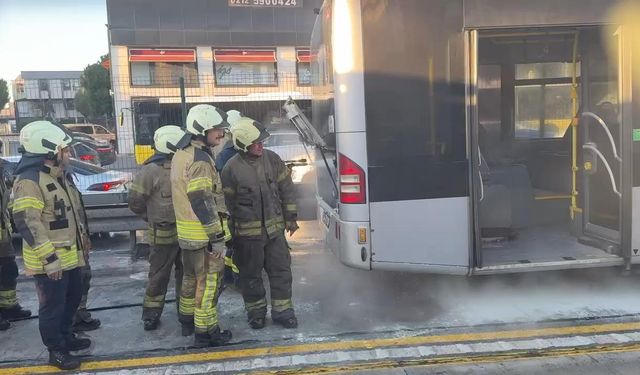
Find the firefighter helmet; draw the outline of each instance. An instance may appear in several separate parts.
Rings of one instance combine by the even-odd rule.
[[[165,154],[173,154],[177,149],[177,144],[182,138],[185,134],[185,131],[181,128],[177,126],[173,125],[166,125],[157,129],[154,134],[154,148],[159,152]]]
[[[47,155],[51,158],[64,148],[69,146],[73,140],[71,136],[61,128],[48,121],[35,121],[28,124],[21,129],[19,139],[20,144],[27,153],[42,155]]]
[[[227,120],[227,114],[223,111],[209,104],[200,104],[191,108],[188,112],[186,122],[187,122],[186,127],[188,132],[194,135],[201,136],[206,136],[206,131],[213,129],[224,129],[230,127],[226,120]]]
[[[227,116],[227,122],[229,123],[230,127],[232,127],[243,117],[242,113],[236,110],[230,110],[226,112]]]
[[[231,130],[234,147],[238,150],[248,152],[248,148],[253,144],[261,142],[267,139],[270,135],[263,125],[252,119],[244,117],[237,121]]]

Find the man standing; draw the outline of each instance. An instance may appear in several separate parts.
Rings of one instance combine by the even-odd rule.
[[[142,318],[145,330],[155,330],[158,326],[165,302],[165,297],[172,270],[175,265],[175,291],[177,302],[179,300],[182,278],[182,262],[180,248],[178,244],[174,209],[172,203],[170,174],[172,157],[177,149],[177,145],[186,133],[179,126],[167,125],[158,129],[154,134],[154,142],[155,154],[145,162],[141,170],[135,178],[130,189],[129,198],[129,207],[131,211],[142,217],[148,224],[148,231],[151,248],[149,260],[150,266],[146,291],[143,303],[143,309]]]
[[[23,156],[15,171],[17,176],[13,191],[12,211],[14,222],[23,239],[23,257],[26,273],[34,276],[39,300],[39,328],[42,340],[49,352],[49,363],[61,369],[73,369],[80,366],[80,360],[68,352],[89,348],[91,340],[76,338],[71,329],[74,314],[78,307],[82,293],[80,269],[84,264],[82,236],[86,233],[84,226],[86,222],[79,193],[73,182],[72,176],[65,171],[70,155],[68,146],[72,140],[62,129],[47,121],[35,121],[25,126],[20,132],[20,143],[23,149]]]
[[[231,331],[221,330],[218,323],[217,305],[221,284],[220,275],[224,268],[225,241],[230,240],[230,232],[225,229],[228,216],[224,201],[220,179],[215,167],[212,148],[220,143],[224,136],[224,129],[228,126],[226,113],[211,105],[199,104],[189,110],[186,121],[187,135],[179,142],[177,150],[172,160],[170,177],[179,245],[183,251],[182,255],[184,272],[182,288],[179,301],[179,318],[183,326],[183,335],[189,335],[195,327],[195,346],[199,347],[223,345],[231,340]]]
[[[10,325],[9,321],[27,318],[31,316],[31,312],[22,308],[19,304],[17,298],[16,291],[18,272],[18,267],[16,263],[14,250],[12,245],[11,230],[11,224],[9,218],[8,206],[10,194],[10,174],[5,171],[3,164],[0,164],[0,331],[8,329]],[[2,143],[0,140],[0,152],[2,152]]]
[[[269,150],[263,149],[263,141],[270,135],[261,124],[248,118],[241,118],[232,129],[232,138],[235,146],[239,153],[231,159],[223,169],[222,177],[226,202],[231,214],[235,250],[234,261],[239,270],[240,286],[248,316],[248,321],[251,328],[260,329],[264,327],[267,310],[267,303],[262,277],[262,269],[266,269],[271,290],[271,315],[274,322],[286,328],[296,328],[298,324],[291,299],[292,289],[291,259],[288,246],[284,236],[285,229],[291,235],[298,229],[296,200],[294,187],[289,170],[277,154]]]

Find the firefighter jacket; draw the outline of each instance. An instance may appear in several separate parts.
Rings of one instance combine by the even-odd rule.
[[[11,178],[9,174],[4,167],[4,162],[0,166],[0,242],[0,258],[10,257],[14,256],[14,251],[11,239],[12,231],[9,213],[9,205]]]
[[[128,204],[131,211],[140,216],[148,223],[148,234],[150,242],[157,245],[170,245],[177,244],[176,220],[172,201],[170,176],[171,166],[171,156],[156,152],[156,154],[147,160],[141,170],[135,177],[129,190]]]
[[[228,215],[224,200],[220,178],[216,170],[212,153],[210,148],[200,141],[192,140],[190,144],[174,154],[171,165],[171,182],[172,198],[176,220],[178,239],[181,248],[187,250],[195,250],[207,247],[211,243],[230,240],[230,233],[225,222]]]
[[[58,260],[62,270],[69,270],[86,265],[82,251],[82,235],[88,235],[87,222],[81,197],[73,181],[73,175],[65,172],[59,167],[43,165],[43,161],[30,163],[22,159],[15,172],[17,176],[13,189],[13,197],[11,210],[16,228],[23,238],[23,257],[25,268],[27,274],[46,274],[44,266]]]
[[[285,227],[285,222],[292,222],[297,220],[296,194],[289,169],[275,152],[265,149],[261,157],[252,156],[246,153],[240,153],[231,158],[223,170],[222,178],[227,207],[230,211],[233,223],[232,236],[237,237],[260,238],[263,226],[269,237],[273,238],[283,232]]]

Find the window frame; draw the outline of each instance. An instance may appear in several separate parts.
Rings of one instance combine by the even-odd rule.
[[[164,48],[160,47],[154,48],[136,48],[132,47],[127,50],[128,55],[129,81],[130,87],[135,88],[180,88],[179,82],[175,85],[169,85],[161,83],[144,84],[134,83],[132,71],[132,64],[137,63],[151,63],[156,64],[156,63],[179,64],[194,64],[195,70],[194,82],[185,80],[185,88],[200,88],[200,82],[197,50],[195,47],[175,48]],[[138,49],[161,50],[193,50],[195,61],[190,62],[170,61],[130,61],[129,51],[134,50],[140,50]],[[182,65],[182,76],[184,79],[184,65]]]
[[[260,51],[273,51],[275,57],[277,54],[277,48],[219,48],[213,47],[212,51],[214,58],[213,63],[214,86],[222,88],[232,88],[236,87],[240,88],[245,87],[279,87],[279,80],[277,59],[272,62],[244,62],[240,61],[234,62],[215,62],[215,50],[245,50],[249,51],[253,50]],[[273,75],[274,80],[272,84],[253,83],[245,84],[228,84],[220,83],[218,78],[217,67],[220,64],[273,64],[274,70]]]
[[[512,136],[514,141],[520,142],[545,141],[562,140],[566,134],[566,130],[562,137],[544,137],[544,124],[546,119],[545,96],[545,87],[548,85],[564,85],[573,83],[572,77],[554,78],[517,79],[515,78],[516,66],[520,64],[514,64],[513,75],[514,75],[513,84],[513,131]],[[516,88],[524,86],[540,86],[541,104],[539,121],[538,122],[538,130],[539,136],[534,138],[518,137],[516,129],[516,102],[517,98],[516,93]],[[578,74],[576,82],[578,86],[578,92],[581,85],[581,76]]]

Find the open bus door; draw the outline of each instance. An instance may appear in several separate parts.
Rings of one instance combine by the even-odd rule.
[[[594,242],[592,246],[596,246],[627,259],[631,256],[630,232],[632,171],[631,166],[632,130],[631,77],[630,48],[626,48],[622,27],[606,29],[602,35],[585,34],[582,43],[582,74],[583,78],[582,93],[583,110],[579,115],[579,139],[582,156],[582,165],[577,166],[582,173],[582,207],[577,216],[582,218],[583,240]],[[599,45],[603,48],[589,48],[594,44]],[[599,39],[602,43],[593,43]]]

